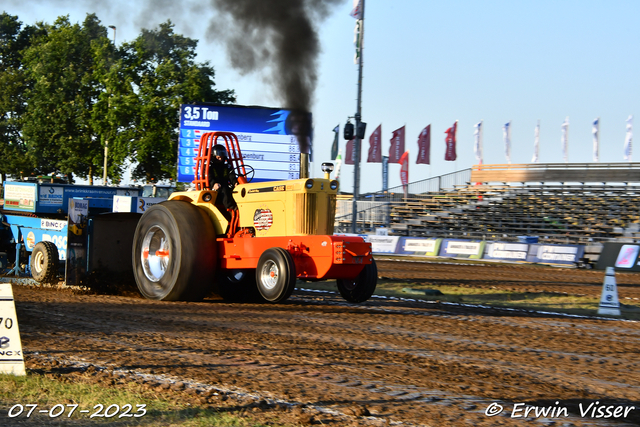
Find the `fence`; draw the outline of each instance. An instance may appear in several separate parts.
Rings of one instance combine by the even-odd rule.
[[[404,203],[404,186],[391,187],[387,192],[380,191],[361,195],[357,202],[357,227],[360,232],[372,231],[377,227],[389,225],[389,214],[392,206]],[[468,185],[471,177],[471,168],[414,182],[408,184],[408,197],[418,198],[423,195],[453,190],[457,187]],[[336,232],[345,232],[351,230],[353,207],[353,199],[339,199],[337,203],[336,220]]]

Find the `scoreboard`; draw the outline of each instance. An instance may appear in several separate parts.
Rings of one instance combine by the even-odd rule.
[[[178,182],[190,182],[194,180],[195,160],[199,149],[200,137],[207,132],[219,131],[232,132],[237,135],[244,162],[255,169],[254,182],[297,179],[300,173],[300,157],[299,138],[305,138],[309,146],[311,139],[311,114],[284,109],[271,108],[204,104],[182,104],[180,111],[180,139],[178,151]],[[301,119],[306,125],[300,126]],[[301,128],[305,134],[300,134]]]

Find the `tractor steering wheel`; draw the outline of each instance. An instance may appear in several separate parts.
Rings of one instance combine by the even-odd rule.
[[[242,168],[243,167],[239,166],[233,169],[233,171],[239,179],[239,177],[243,177],[248,181],[246,182],[251,182],[253,179],[255,175],[255,171],[253,167],[249,165],[244,165],[245,173],[242,173]]]

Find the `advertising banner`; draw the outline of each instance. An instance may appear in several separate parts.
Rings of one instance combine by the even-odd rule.
[[[529,253],[527,257],[527,261],[541,263],[549,263],[572,264],[576,262],[584,256],[584,246],[580,245],[552,245],[532,244],[529,249]]]
[[[596,269],[604,270],[608,267],[614,267],[615,270],[622,271],[640,271],[640,262],[639,258],[640,250],[640,244],[624,243],[606,242],[604,245],[596,264]]]
[[[190,182],[194,180],[195,157],[198,151],[201,135],[207,132],[219,131],[232,132],[237,135],[244,160],[255,169],[254,182],[299,179],[300,153],[309,153],[311,148],[311,114],[285,109],[204,104],[183,104],[180,113],[180,139],[178,155],[178,182]]]
[[[372,244],[372,253],[397,253],[398,244],[400,237],[398,236],[387,236],[371,235],[367,235],[364,239],[368,242]]]
[[[406,237],[401,237],[398,254],[412,255],[437,256],[443,239],[414,238]]]
[[[390,141],[389,159],[389,163],[399,163],[402,155],[405,151],[405,128],[404,126],[394,131],[393,130],[393,135]]]
[[[371,135],[369,139],[370,145],[368,154],[368,158],[367,162],[382,163],[381,150],[381,125],[379,125]]]
[[[494,242],[486,244],[484,259],[496,259],[520,261],[526,261],[528,253],[529,245],[521,243],[509,243]]]
[[[453,239],[444,239],[439,252],[439,256],[464,258],[477,259],[481,259],[483,254],[486,242],[484,241],[473,241]]]
[[[68,224],[66,275],[66,284],[69,286],[75,286],[81,284],[87,273],[87,260],[88,210],[89,204],[88,200],[84,199],[73,198],[69,199]]]
[[[431,132],[430,125],[427,125],[420,134],[418,140],[418,154],[416,164],[430,164],[430,156]]]

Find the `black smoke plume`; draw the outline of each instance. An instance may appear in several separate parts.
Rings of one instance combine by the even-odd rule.
[[[318,76],[317,70],[320,47],[318,32],[318,25],[327,17],[333,6],[344,2],[346,0],[211,0],[214,7],[222,16],[214,18],[207,31],[207,35],[210,40],[224,40],[232,66],[243,74],[259,71],[267,67],[270,71],[270,84],[275,96],[279,97],[283,107],[303,111],[310,111]]]

